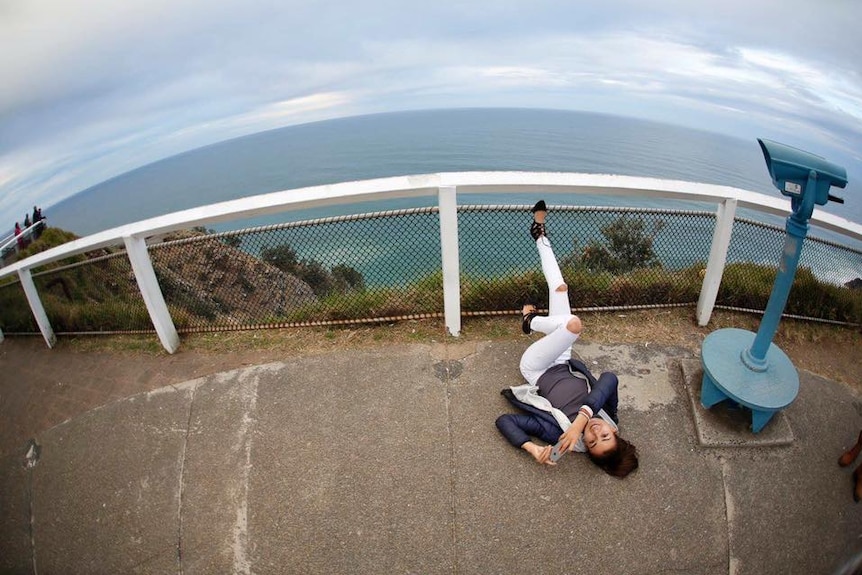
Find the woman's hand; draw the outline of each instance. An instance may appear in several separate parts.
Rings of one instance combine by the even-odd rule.
[[[556,466],[556,462],[551,461],[550,458],[552,447],[551,445],[539,446],[531,441],[527,441],[522,445],[522,449],[526,450],[538,463],[552,466]]]
[[[573,425],[565,432],[560,437],[560,450],[564,452],[569,451],[573,451],[581,435],[581,429]]]
[[[559,441],[561,451],[573,451],[585,427],[589,420],[589,416],[580,410],[572,424],[560,437]]]

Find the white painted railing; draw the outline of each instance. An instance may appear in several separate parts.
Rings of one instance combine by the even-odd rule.
[[[32,241],[34,232],[40,227],[45,225],[42,219],[20,230],[20,234],[11,234],[0,240],[0,254],[4,254],[9,248],[15,249],[19,240]]]
[[[775,197],[731,187],[689,182],[625,176],[567,173],[504,172],[457,172],[394,177],[303,188],[253,196],[185,210],[110,229],[56,247],[0,269],[0,278],[17,274],[42,335],[50,348],[55,342],[55,335],[40,300],[31,276],[31,269],[82,253],[111,246],[124,245],[144,300],[162,345],[172,354],[178,348],[179,338],[156,279],[146,246],[147,238],[193,227],[302,209],[385,199],[438,196],[444,284],[444,312],[447,331],[458,336],[461,327],[457,211],[458,193],[531,194],[549,199],[555,194],[582,194],[705,202],[716,205],[717,220],[697,308],[698,324],[706,325],[712,313],[722,276],[736,210],[741,207],[783,217],[790,213],[790,204],[777,193]],[[862,226],[816,209],[810,224],[862,242]]]

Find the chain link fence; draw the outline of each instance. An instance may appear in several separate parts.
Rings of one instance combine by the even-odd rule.
[[[32,277],[48,319],[57,334],[146,333],[154,331],[129,261],[124,251],[101,251],[67,259],[33,271]],[[0,314],[0,324],[4,333],[39,333],[19,281],[15,280],[10,285],[0,288],[0,300],[3,310]]]
[[[52,269],[34,273],[33,278],[49,320],[57,334],[97,333],[141,333],[153,331],[152,323],[138,287],[133,270],[124,249],[97,255]]]
[[[804,240],[797,270],[784,312],[787,316],[841,323],[862,324],[862,278],[862,251],[809,234]],[[735,221],[723,277],[716,302],[716,307],[746,311],[760,312],[765,309],[778,271],[778,266],[787,236],[784,228],[738,217]]]
[[[708,212],[588,207],[551,206],[546,224],[547,233],[569,289],[571,303],[575,310],[618,309],[697,304],[702,279],[700,272],[706,267],[716,215]],[[519,309],[526,298],[535,301],[541,309],[547,309],[548,293],[533,240],[529,234],[529,206],[465,206],[460,209],[459,227],[462,280],[462,308],[468,315]]]
[[[182,332],[347,323],[362,321],[383,321],[439,315],[443,306],[440,239],[437,208],[419,208],[313,220],[214,234],[198,229],[150,246],[150,253],[159,282],[178,331]]]
[[[148,248],[158,282],[178,332],[192,332],[387,321],[443,316],[443,285],[438,210],[430,207],[304,221],[219,233],[199,228],[150,240]],[[698,300],[715,224],[715,213],[702,211],[562,206],[551,205],[546,228],[565,277],[575,311],[694,305]],[[533,241],[529,234],[530,206],[470,205],[458,207],[462,312],[465,316],[517,313],[526,298],[546,309],[548,294]],[[33,272],[34,281],[54,330],[57,334],[154,332],[125,251],[117,249],[81,256]],[[852,324],[862,324],[862,289],[852,289],[851,280],[862,277],[862,253],[818,238],[805,239],[799,271],[786,310],[788,314]],[[761,312],[769,299],[784,238],[784,229],[738,218],[735,225],[717,305]],[[6,334],[38,332],[19,281],[0,284],[0,328]]]

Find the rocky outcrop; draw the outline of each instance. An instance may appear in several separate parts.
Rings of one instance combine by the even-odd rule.
[[[176,235],[165,238],[165,243],[151,247],[150,253],[157,276],[168,303],[182,307],[197,315],[206,317],[211,320],[217,317],[227,318],[231,323],[256,323],[283,317],[295,309],[318,300],[308,284],[295,276],[288,274],[256,257],[201,233],[187,232],[184,241],[169,241],[176,239]]]

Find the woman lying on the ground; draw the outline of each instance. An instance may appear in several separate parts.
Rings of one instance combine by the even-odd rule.
[[[549,292],[549,315],[537,315],[535,306],[529,303],[523,307],[522,329],[526,335],[535,331],[547,334],[527,348],[521,359],[520,371],[528,383],[503,390],[502,394],[525,413],[501,415],[495,423],[510,444],[528,451],[539,464],[557,465],[551,458],[552,446],[559,442],[561,451],[586,452],[591,460],[610,475],[623,478],[639,466],[635,447],[618,436],[618,379],[613,373],[605,372],[596,379],[583,362],[571,358],[571,349],[582,330],[581,320],[572,314],[566,285],[545,231],[546,205],[541,200],[532,209],[534,219],[529,232],[536,243]],[[532,441],[533,436],[548,444],[542,447]]]

